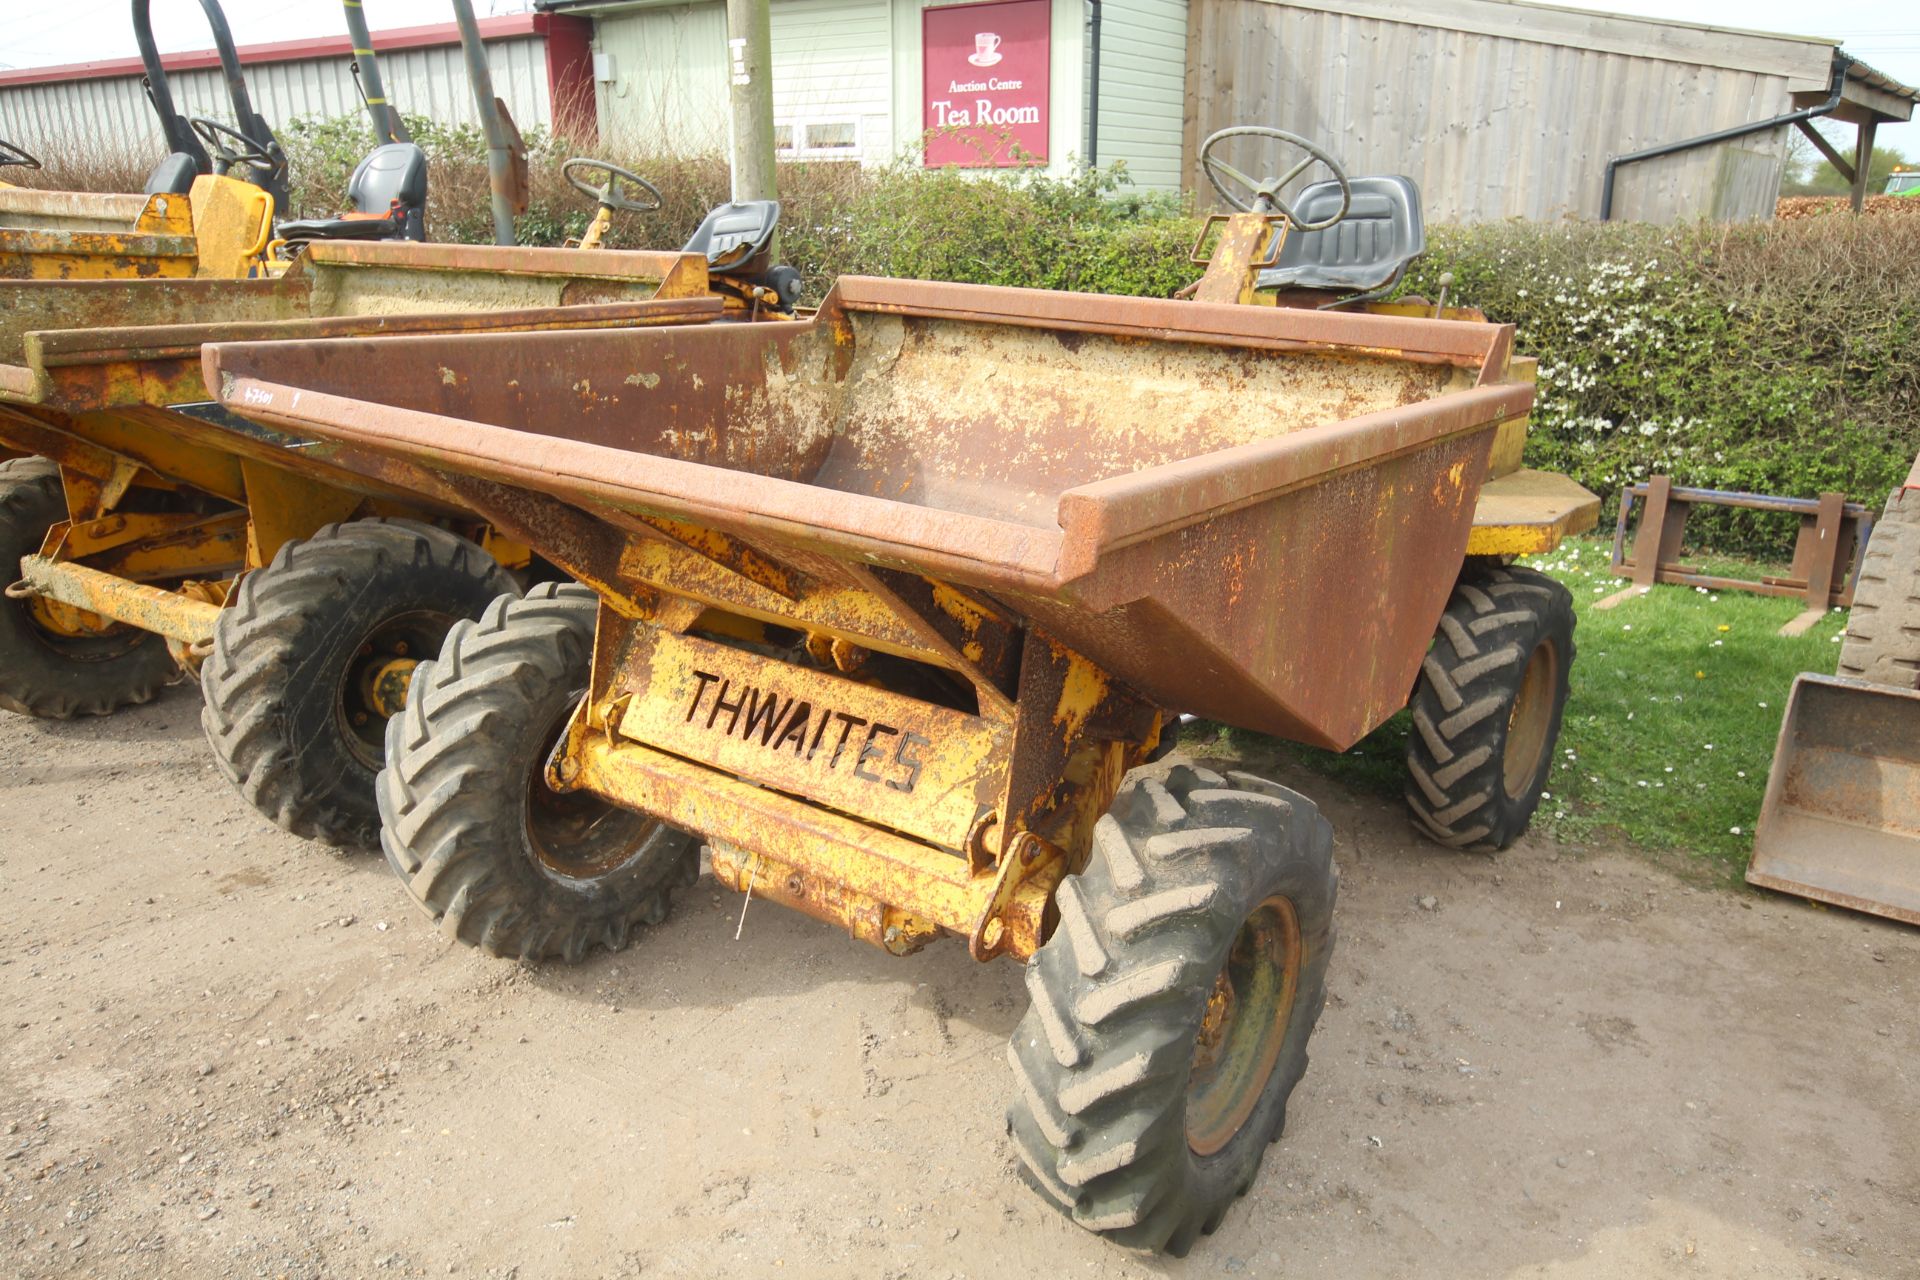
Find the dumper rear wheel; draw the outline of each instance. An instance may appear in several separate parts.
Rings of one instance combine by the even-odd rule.
[[[440,923],[443,933],[501,956],[578,961],[594,946],[620,951],[641,924],[659,924],[668,915],[671,890],[691,883],[698,874],[698,845],[693,836],[584,792],[558,794],[546,786],[545,765],[588,685],[597,600],[592,590],[572,584],[542,584],[522,599],[502,598],[451,632],[437,660],[422,668],[407,708],[389,724],[387,762],[378,783],[383,849],[414,900]]]
[[[1522,567],[1471,571],[1457,585],[1421,671],[1410,706],[1413,728],[1408,745],[1406,801],[1416,828],[1442,844],[1467,850],[1496,851],[1510,846],[1528,827],[1546,784],[1568,694],[1575,622],[1570,592],[1549,577]]]
[[[385,720],[404,703],[415,663],[434,655],[455,622],[477,616],[493,598],[516,589],[511,576],[476,544],[442,529],[401,520],[363,520],[324,527],[311,538],[287,543],[267,566],[243,578],[216,624],[213,651],[202,667],[203,727],[224,772],[259,811],[294,834],[348,847],[376,848],[379,821],[373,783],[384,758]]]
[[[1891,494],[1880,522],[1876,525],[1865,553],[1838,665],[1838,675],[1909,689],[1920,683],[1920,492],[1901,489]]]
[[[1251,1185],[1266,1147],[1283,1129],[1288,1098],[1307,1067],[1307,1043],[1323,1004],[1337,884],[1330,827],[1309,799],[1261,779],[1178,766],[1164,779],[1130,779],[1098,827],[1088,869],[1065,880],[1056,896],[1060,925],[1026,968],[1032,1004],[1008,1047],[1019,1093],[1007,1112],[1009,1133],[1028,1180],[1080,1224],[1129,1247],[1184,1254]]]
[[[163,686],[178,680],[181,674],[160,635],[66,611],[55,613],[40,600],[0,598],[0,709],[51,720],[105,714],[124,706],[149,702]],[[0,574],[9,584],[18,577],[21,557],[39,553],[48,528],[69,516],[56,463],[31,456],[0,463]],[[72,616],[92,622],[70,626]]]

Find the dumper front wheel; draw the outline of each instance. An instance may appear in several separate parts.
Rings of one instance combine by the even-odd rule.
[[[1575,621],[1570,593],[1552,578],[1520,567],[1468,572],[1457,585],[1423,665],[1410,706],[1413,728],[1408,745],[1406,799],[1414,825],[1430,838],[1453,848],[1493,852],[1508,847],[1526,831],[1547,783],[1569,689]]]
[[[1880,522],[1875,527],[1864,556],[1838,664],[1838,675],[1909,689],[1920,683],[1920,491],[1901,489],[1892,493]]]
[[[162,636],[98,619],[92,614],[34,598],[0,598],[0,709],[40,718],[67,719],[80,715],[104,715],[126,705],[149,702],[161,688],[181,677]],[[58,466],[46,459],[31,457],[0,462],[0,570],[9,584],[19,577],[21,557],[38,553],[49,527],[68,518]]]
[[[385,722],[405,702],[415,664],[432,656],[456,621],[477,616],[493,598],[516,589],[510,575],[477,545],[445,530],[408,521],[371,519],[326,526],[313,537],[285,544],[269,565],[244,577],[216,624],[213,651],[202,667],[204,731],[224,772],[260,812],[296,835],[355,848],[375,848],[379,822],[373,789],[384,756]]]
[[[1307,1067],[1307,1044],[1323,1003],[1337,885],[1330,827],[1308,799],[1262,779],[1178,766],[1164,780],[1131,779],[1097,827],[1091,864],[1058,890],[1059,927],[1029,963],[1026,976],[1032,1003],[1008,1049],[1019,1092],[1008,1112],[1008,1129],[1029,1181],[1080,1224],[1126,1246],[1184,1254],[1251,1185],[1266,1147],[1282,1132],[1288,1098]]]
[[[423,667],[407,707],[388,726],[387,762],[377,787],[386,857],[416,902],[451,936],[501,956],[578,961],[594,946],[620,951],[641,924],[658,924],[668,915],[671,889],[691,883],[698,873],[698,843],[686,833],[583,792],[555,793],[545,783],[545,765],[589,683],[597,596],[574,584],[542,584],[522,599],[497,599],[476,622],[462,623],[451,632],[437,660]]]

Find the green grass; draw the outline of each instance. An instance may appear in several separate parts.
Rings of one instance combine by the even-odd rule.
[[[1797,600],[1665,585],[1604,612],[1591,606],[1626,585],[1608,573],[1608,542],[1582,538],[1528,564],[1560,579],[1574,594],[1578,620],[1572,688],[1555,769],[1533,828],[1568,842],[1623,840],[1646,849],[1686,853],[1731,878],[1744,872],[1782,715],[1796,673],[1834,670],[1846,614],[1833,611],[1803,637],[1785,638],[1775,633],[1802,608]],[[1276,742],[1270,748],[1346,785],[1373,792],[1399,794],[1408,721],[1404,712],[1347,753],[1337,755]],[[1688,560],[1724,576],[1758,577],[1762,567],[1691,555]],[[1236,748],[1255,735],[1228,733]]]

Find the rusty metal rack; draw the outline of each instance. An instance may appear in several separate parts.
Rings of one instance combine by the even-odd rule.
[[[1851,605],[1860,570],[1862,555],[1875,523],[1872,510],[1837,493],[1826,493],[1817,498],[1796,498],[1675,486],[1663,475],[1624,490],[1614,536],[1611,568],[1615,576],[1631,580],[1636,587],[1669,584],[1744,591],[1773,596],[1805,598],[1808,614]],[[1681,554],[1688,517],[1694,507],[1706,505],[1795,514],[1800,518],[1790,573],[1747,580],[1703,573],[1682,563]],[[1644,510],[1629,554],[1627,550],[1628,531],[1637,504]]]

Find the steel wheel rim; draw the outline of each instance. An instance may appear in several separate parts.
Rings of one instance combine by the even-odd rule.
[[[1551,639],[1542,639],[1529,656],[1510,712],[1503,750],[1503,788],[1510,799],[1519,800],[1529,792],[1538,777],[1549,743],[1560,664],[1557,648]]]
[[[419,660],[436,655],[455,620],[449,615],[425,610],[399,614],[383,620],[363,638],[343,673],[335,704],[340,735],[352,755],[363,765],[377,772],[384,764],[387,715],[381,712],[369,695],[374,668],[399,660]]]
[[[25,601],[5,601],[23,611],[29,634],[35,642],[67,661],[83,664],[111,662],[136,650],[151,633],[110,619],[100,619],[107,624],[99,629],[77,628],[64,624],[50,602],[37,596]],[[84,619],[99,616],[75,607],[67,607]]]
[[[574,714],[573,700],[548,725],[527,781],[524,828],[528,849],[537,865],[549,875],[564,880],[592,880],[602,878],[627,864],[642,851],[659,825],[657,821],[608,801],[588,791],[558,792],[547,785],[545,764],[560,743]]]
[[[1277,895],[1261,903],[1243,923],[1216,978],[1196,1040],[1186,1099],[1186,1134],[1189,1147],[1197,1156],[1211,1156],[1226,1147],[1241,1131],[1264,1095],[1287,1036],[1303,958],[1303,943],[1296,910],[1288,898]]]

